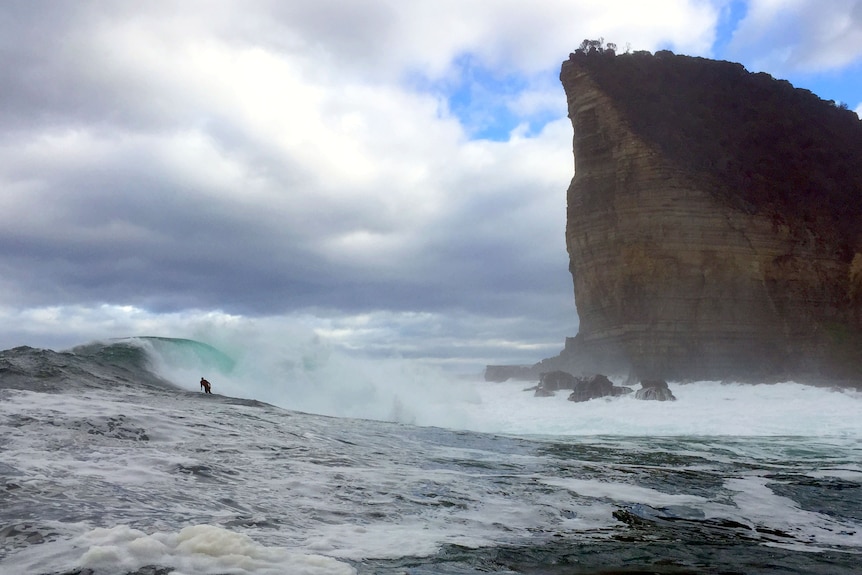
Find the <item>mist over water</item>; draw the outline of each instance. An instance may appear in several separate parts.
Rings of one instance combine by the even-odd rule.
[[[725,436],[810,436],[862,438],[862,394],[856,391],[807,386],[792,382],[756,385],[717,382],[669,383],[677,402],[640,401],[632,395],[577,403],[567,401],[568,392],[560,392],[554,397],[534,398],[530,382],[516,381],[501,383],[484,382],[480,373],[470,377],[457,376],[416,360],[370,357],[334,346],[312,332],[298,330],[278,338],[246,333],[240,337],[227,333],[209,340],[234,361],[226,362],[211,354],[143,339],[136,340],[153,354],[156,371],[180,387],[198,391],[200,376],[212,381],[214,393],[263,401],[286,409],[330,416],[358,418],[495,433],[526,435]]]

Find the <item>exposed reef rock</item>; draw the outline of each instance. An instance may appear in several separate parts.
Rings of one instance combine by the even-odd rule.
[[[751,74],[738,64],[674,55],[668,52],[623,54],[581,51],[562,64],[561,77],[574,130],[575,174],[568,191],[566,240],[580,325],[578,337],[568,341],[561,356],[542,363],[534,369],[625,374],[635,378],[674,380],[735,379],[739,381],[859,379],[862,365],[862,123],[853,112],[764,74]]]
[[[662,380],[643,380],[641,383],[641,389],[637,390],[635,397],[637,399],[646,400],[669,401],[675,401],[676,398],[670,390],[666,381]]]
[[[587,376],[576,376],[564,371],[541,372],[537,386],[526,389],[534,391],[534,397],[553,397],[559,390],[572,390],[567,400],[575,402],[583,402],[604,397],[613,397],[630,394],[635,391],[629,387],[615,385],[607,376],[599,374]],[[676,399],[665,380],[642,380],[640,389],[635,393],[635,399],[643,400],[672,401]]]
[[[554,396],[556,391],[563,390],[572,390],[567,400],[575,402],[582,402],[603,397],[613,397],[632,393],[632,388],[617,386],[604,375],[598,374],[594,375],[577,377],[564,371],[553,371],[540,374],[539,382],[534,388],[534,397],[549,397]]]
[[[576,383],[571,394],[569,395],[568,400],[575,402],[582,402],[603,397],[614,397],[631,393],[631,389],[626,387],[616,386],[605,376],[600,374],[587,377],[583,377],[577,378]]]

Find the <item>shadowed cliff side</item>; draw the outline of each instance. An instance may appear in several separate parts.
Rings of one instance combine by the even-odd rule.
[[[574,130],[575,175],[568,190],[567,245],[581,330],[559,357],[547,361],[547,368],[625,373],[641,378],[765,380],[791,378],[801,380],[858,379],[862,373],[862,254],[862,124],[854,113],[764,74],[751,74],[738,64],[674,55],[668,52],[616,55],[596,50],[572,54],[560,71]]]

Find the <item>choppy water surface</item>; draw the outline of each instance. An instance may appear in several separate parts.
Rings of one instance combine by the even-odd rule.
[[[534,431],[563,426],[554,414],[560,409],[585,420],[613,410],[662,420],[689,402],[696,411],[701,400],[715,404],[716,387],[686,387],[673,407],[623,398],[595,403],[593,411],[555,397],[545,405],[515,384],[493,388],[483,382],[461,382],[475,388],[464,408],[477,426],[511,423],[514,433],[495,433],[306,414],[252,401],[173,388],[154,375],[136,376],[137,354],[118,348],[91,357],[12,349],[0,357],[0,574],[46,573],[355,573],[468,574],[488,572],[546,574],[615,572],[700,573],[858,573],[862,548],[862,442],[854,424],[833,418],[859,414],[859,394],[789,386],[782,392],[796,398],[761,405],[760,410],[802,418],[784,425],[806,430],[806,435],[776,434],[776,423],[763,435],[685,434],[647,436],[631,421],[625,434],[577,435],[525,433],[524,410],[541,405],[549,421],[535,423]],[[805,421],[797,404],[832,405],[837,414],[813,414]]]

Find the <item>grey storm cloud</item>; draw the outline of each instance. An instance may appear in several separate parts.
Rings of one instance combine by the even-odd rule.
[[[316,141],[307,127],[294,146],[282,147],[279,133],[268,134],[253,115],[267,112],[223,93],[210,94],[164,56],[176,50],[178,58],[233,58],[253,52],[247,64],[270,66],[264,74],[289,73],[305,62],[288,57],[284,68],[278,59],[314,39],[335,39],[335,56],[350,50],[350,42],[374,45],[366,30],[386,29],[392,10],[369,10],[354,15],[348,5],[333,15],[314,3],[275,3],[272,14],[280,21],[304,23],[304,37],[285,35],[272,55],[250,41],[258,30],[266,47],[280,26],[244,17],[212,55],[199,52],[149,8],[137,13],[100,3],[15,3],[4,12],[4,93],[1,174],[8,199],[1,236],[0,265],[8,272],[5,299],[26,306],[115,302],[168,311],[186,308],[217,308],[249,314],[279,313],[312,305],[351,309],[429,309],[476,305],[493,308],[513,283],[516,294],[524,291],[525,278],[548,271],[534,264],[528,245],[529,226],[512,225],[535,184],[527,176],[485,192],[482,201],[458,201],[451,187],[489,187],[475,175],[438,177],[429,173],[444,166],[424,157],[421,143],[403,162],[419,164],[420,175],[397,180],[399,168],[367,178],[331,177],[321,156],[337,166],[344,149],[324,149],[330,140]],[[241,67],[215,61],[210,72],[235,77],[215,79],[211,85],[225,90],[242,89]],[[352,150],[366,162],[399,163],[398,149],[389,157],[372,157],[374,150]],[[369,139],[385,139],[392,126],[371,124],[363,129],[381,133]],[[267,103],[288,108],[300,105],[288,98]],[[277,119],[290,138],[293,118]],[[350,117],[352,101],[332,113]],[[428,214],[407,214],[427,200]],[[202,45],[224,39],[202,36]],[[557,193],[561,199],[565,180],[560,180]],[[408,136],[426,132],[417,125]],[[359,16],[372,24],[357,27]],[[215,16],[214,29],[226,24]],[[520,227],[523,238],[510,235]]]

